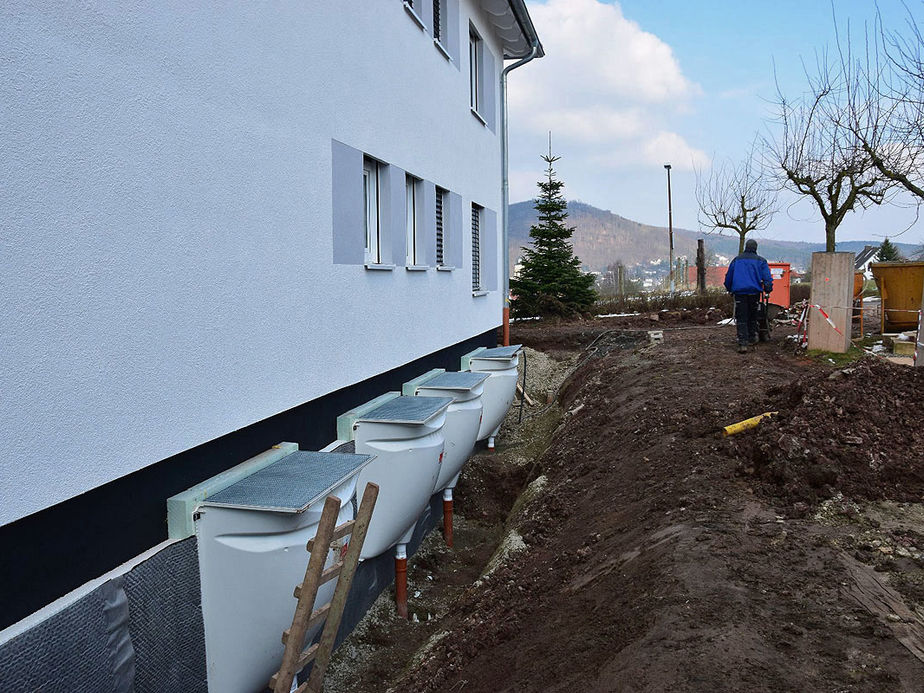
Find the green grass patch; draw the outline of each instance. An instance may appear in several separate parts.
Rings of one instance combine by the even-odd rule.
[[[847,353],[838,353],[821,350],[809,350],[806,352],[809,357],[837,368],[848,366],[866,355],[866,351],[852,344]]]

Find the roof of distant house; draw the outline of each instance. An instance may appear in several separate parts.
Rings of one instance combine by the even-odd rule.
[[[879,246],[873,246],[867,245],[860,251],[855,254],[855,269],[857,270],[862,269],[865,264],[872,260],[875,260],[879,250]]]
[[[533,42],[539,47],[536,57],[544,57],[544,51],[526,7],[525,0],[480,0],[479,4],[486,14],[501,40],[505,59],[514,59],[526,57],[530,54]]]

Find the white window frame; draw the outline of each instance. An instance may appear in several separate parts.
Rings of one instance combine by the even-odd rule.
[[[364,226],[365,230],[365,264],[370,265],[381,264],[381,219],[379,198],[380,188],[380,164],[373,159],[366,157],[363,163]]]
[[[483,40],[473,26],[469,25],[469,36],[470,106],[472,112],[480,117],[481,96],[483,77],[481,68],[483,45]]]
[[[411,268],[416,268],[420,266],[420,246],[418,234],[418,209],[422,180],[410,174],[406,174],[406,267]]]
[[[426,28],[422,20],[415,9],[413,5],[413,0],[403,0],[403,5],[407,13],[411,16],[414,21],[423,32]]]

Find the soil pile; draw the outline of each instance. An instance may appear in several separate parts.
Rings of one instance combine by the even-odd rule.
[[[849,498],[873,500],[922,501],[924,493],[924,370],[893,365],[871,357],[845,369],[803,378],[774,392],[781,414],[764,423],[754,432],[729,440],[729,452],[741,458],[740,471],[759,480],[756,486],[766,493],[790,503],[814,503],[840,493]]]
[[[350,690],[513,692],[538,691],[920,691],[924,675],[924,538],[912,526],[924,511],[922,504],[880,503],[875,516],[863,505],[834,498],[799,514],[776,503],[780,487],[759,475],[752,457],[762,444],[778,446],[784,422],[803,417],[799,444],[820,448],[833,464],[843,449],[858,447],[841,436],[856,435],[881,457],[891,417],[846,431],[847,417],[862,418],[846,405],[851,390],[869,386],[880,400],[915,399],[920,377],[865,363],[839,375],[817,361],[798,357],[780,339],[743,356],[735,352],[733,328],[665,329],[663,345],[649,345],[644,331],[597,323],[516,327],[511,341],[570,352],[576,368],[562,386],[545,437],[533,463],[521,452],[506,454],[502,434],[497,451],[472,463],[469,472],[515,460],[526,488],[510,515],[489,566],[432,621],[377,631],[379,642],[400,643],[415,626],[429,641],[412,658]],[[499,500],[481,484],[468,483],[459,506],[463,516],[495,518]],[[725,441],[717,437],[718,428],[770,409],[783,412],[770,425]],[[887,449],[899,460],[920,454],[921,439],[909,434]],[[820,407],[833,432],[816,442],[808,412]],[[862,409],[865,416],[892,417],[895,412],[876,401]],[[899,480],[884,474],[879,494],[890,496]],[[431,566],[434,590],[448,577]],[[813,488],[806,477],[794,476],[791,484]],[[741,477],[742,466],[755,468],[751,476]],[[769,504],[760,492],[765,488],[773,492]]]

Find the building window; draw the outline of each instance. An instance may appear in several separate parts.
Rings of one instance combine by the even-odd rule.
[[[444,210],[446,206],[446,198],[448,195],[448,191],[436,186],[435,202],[436,242],[436,263],[437,267],[445,266],[445,249],[446,245],[445,230]]]
[[[363,167],[364,219],[365,225],[365,264],[381,264],[380,222],[379,203],[379,163],[372,159],[365,157]]]
[[[481,102],[480,95],[483,76],[481,74],[481,63],[482,41],[474,29],[470,27],[469,42],[470,91],[470,108],[477,113],[480,111]]]
[[[438,42],[442,42],[442,38],[444,34],[444,24],[445,18],[444,5],[446,0],[433,0],[433,38]]]
[[[471,208],[472,216],[472,290],[476,292],[482,290],[481,256],[480,235],[481,220],[483,208],[473,203]]]
[[[411,175],[406,175],[406,265],[410,267],[419,266],[417,227],[418,195],[420,186],[423,181]]]

